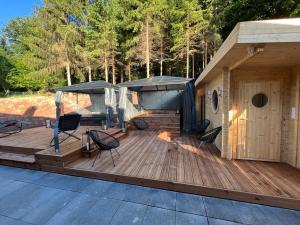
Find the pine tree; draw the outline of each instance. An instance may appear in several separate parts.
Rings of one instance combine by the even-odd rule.
[[[198,44],[199,37],[202,31],[207,25],[203,17],[203,13],[197,1],[195,0],[183,0],[179,1],[176,1],[175,7],[173,7],[172,11],[174,18],[172,25],[172,34],[174,43],[171,49],[173,51],[175,58],[182,58],[186,55],[186,77],[189,78],[190,64],[190,57],[191,53],[196,51]]]

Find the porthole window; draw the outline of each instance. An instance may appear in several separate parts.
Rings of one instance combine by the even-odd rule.
[[[219,98],[217,90],[214,90],[212,93],[211,103],[213,112],[216,113],[218,111],[219,103]]]
[[[257,93],[259,94],[255,94],[252,98],[252,104],[256,107],[261,108],[265,106],[268,102],[268,98],[265,94],[261,93]]]

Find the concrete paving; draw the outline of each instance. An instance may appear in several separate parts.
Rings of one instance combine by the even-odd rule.
[[[0,166],[0,225],[29,225],[35,224],[40,225],[44,224],[49,225],[138,225],[261,225],[300,225],[300,211],[277,208],[209,197],[200,196],[138,186],[64,175],[24,169]]]

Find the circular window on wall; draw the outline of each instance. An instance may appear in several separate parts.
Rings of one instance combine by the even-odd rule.
[[[265,106],[268,102],[268,98],[265,94],[261,93],[257,93],[259,94],[255,94],[252,98],[252,104],[256,107],[261,108]]]
[[[211,103],[213,112],[216,113],[218,110],[219,103],[219,99],[217,90],[214,90],[212,93]]]

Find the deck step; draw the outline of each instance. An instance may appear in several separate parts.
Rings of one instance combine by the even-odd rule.
[[[33,164],[35,163],[35,157],[34,155],[24,154],[16,153],[0,152],[0,160],[3,161],[8,161],[19,162]]]

